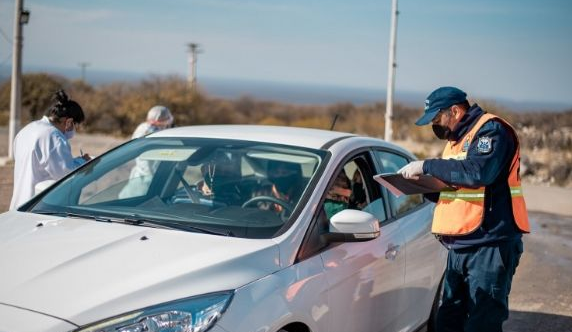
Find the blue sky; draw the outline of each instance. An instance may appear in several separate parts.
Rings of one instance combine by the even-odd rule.
[[[199,56],[198,77],[244,79],[386,89],[391,0],[156,0],[83,0],[24,0],[24,7],[31,11],[31,22],[25,26],[24,68],[34,66],[78,68],[78,62],[90,62],[89,70],[111,70],[160,74],[187,74],[186,43],[199,42],[204,52]],[[397,46],[397,63],[396,90],[428,93],[440,85],[456,85],[478,98],[502,98],[517,101],[539,101],[572,104],[572,0],[400,0]],[[15,0],[0,0],[0,66],[10,66],[12,30]]]

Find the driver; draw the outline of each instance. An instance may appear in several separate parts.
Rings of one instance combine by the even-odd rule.
[[[302,194],[303,188],[303,179],[301,169],[299,164],[273,160],[269,160],[267,166],[267,175],[268,183],[263,184],[261,188],[253,192],[252,197],[269,196],[285,202],[290,205],[294,205]],[[266,201],[261,201],[257,203],[257,207],[264,210],[274,211],[278,213],[283,212],[284,207],[278,204]]]
[[[350,207],[350,200],[352,193],[351,186],[351,182],[346,174],[344,168],[338,174],[332,185],[326,194],[326,198],[324,202],[324,207],[326,215],[328,220],[334,215],[339,212]]]

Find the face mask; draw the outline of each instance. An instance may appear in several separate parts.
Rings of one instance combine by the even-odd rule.
[[[348,205],[348,204],[343,202],[326,199],[324,203],[324,207],[326,215],[328,220],[336,214],[341,211],[347,209]]]
[[[442,140],[446,140],[450,137],[451,133],[451,131],[447,126],[443,126],[438,124],[433,124],[432,127],[432,129],[436,137]]]
[[[448,126],[450,122],[452,115],[450,111],[449,112],[448,116],[449,118],[447,124],[447,125],[434,124],[432,125],[432,129],[436,137],[442,140],[447,140],[451,135],[451,131]]]
[[[75,133],[75,129],[71,129],[73,130],[67,131],[65,132],[64,135],[68,140],[74,137]]]

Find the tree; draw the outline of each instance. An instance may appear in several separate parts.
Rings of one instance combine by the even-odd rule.
[[[69,81],[62,77],[44,73],[32,73],[28,74],[24,74],[22,78],[22,103],[21,124],[24,125],[30,121],[38,119],[52,103],[52,96],[58,89],[62,89],[69,85]],[[8,80],[0,86],[0,113],[5,114],[9,114],[10,95],[11,85],[11,81]]]

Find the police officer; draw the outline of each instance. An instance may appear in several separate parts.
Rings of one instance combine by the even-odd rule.
[[[84,112],[78,103],[70,99],[63,90],[58,90],[53,97],[54,102],[47,110],[44,117],[27,125],[19,131],[14,140],[14,186],[10,209],[15,209],[28,200],[34,195],[35,186],[40,182],[48,180],[57,180],[92,158],[86,154],[73,158],[68,140],[74,136],[76,129],[85,119]]]
[[[447,141],[442,158],[413,161],[398,171],[406,178],[415,178],[422,174],[429,174],[455,187],[456,191],[441,192],[438,197],[431,229],[449,250],[447,266],[444,278],[444,290],[443,299],[437,315],[437,331],[491,332],[502,331],[502,324],[509,316],[508,300],[512,279],[523,251],[522,234],[530,231],[528,219],[519,176],[520,156],[519,142],[515,130],[504,120],[483,110],[477,104],[469,105],[464,92],[455,87],[441,87],[426,97],[424,115],[416,121],[416,126],[431,124],[437,138]]]

